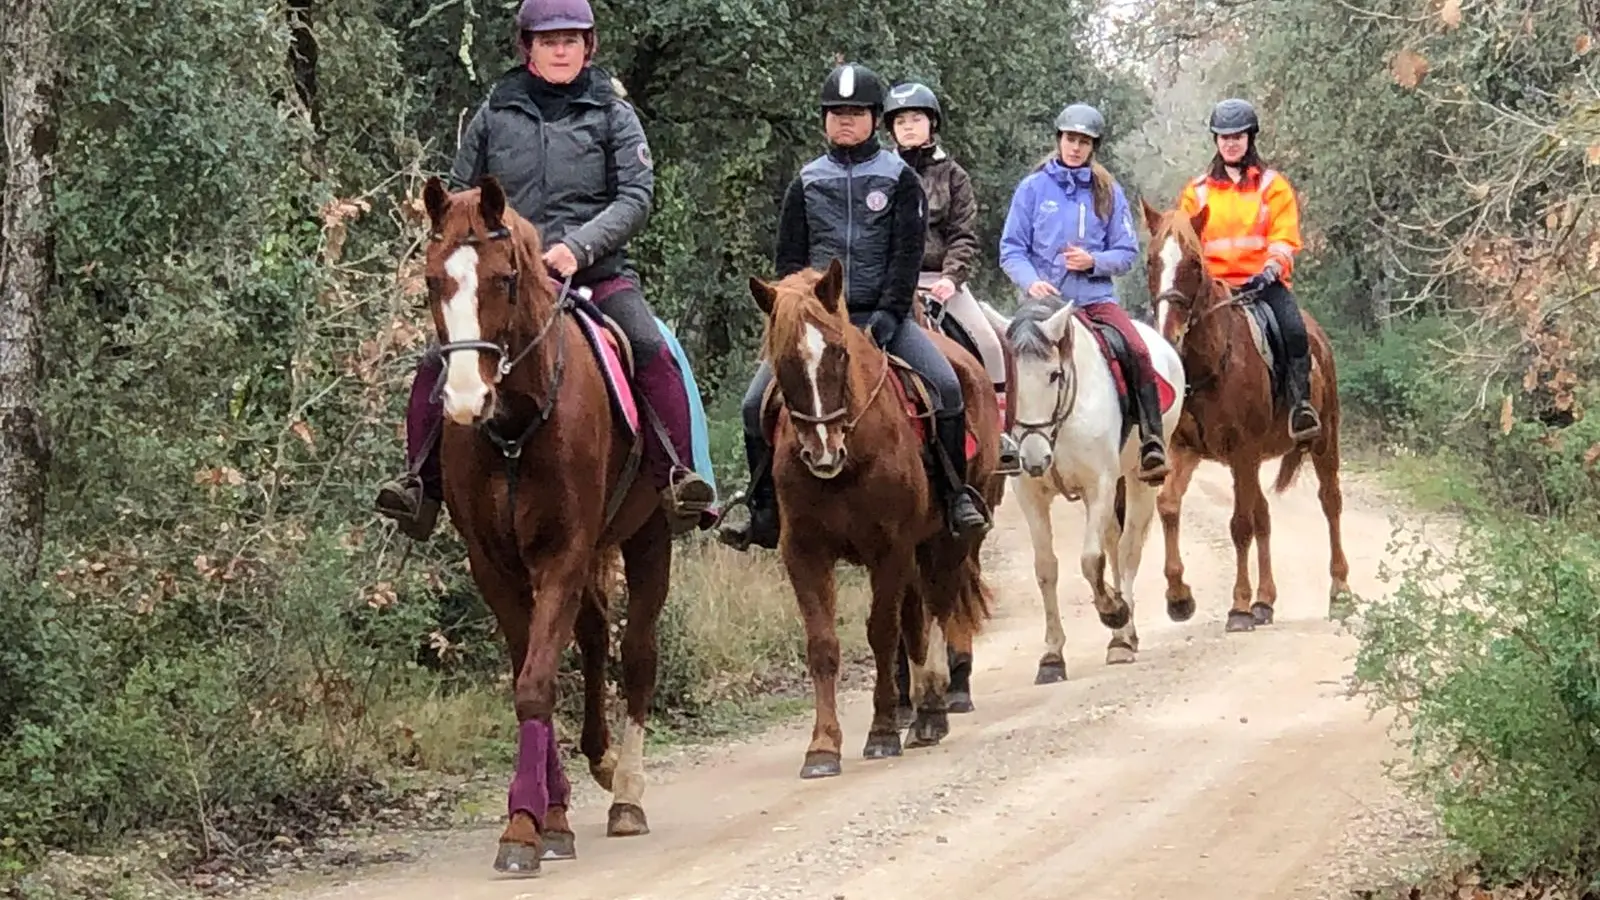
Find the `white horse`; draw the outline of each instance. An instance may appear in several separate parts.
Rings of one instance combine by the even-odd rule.
[[[1023,473],[1018,479],[1017,494],[1030,531],[1037,580],[1046,614],[1045,652],[1040,659],[1036,685],[1065,681],[1064,640],[1057,595],[1058,561],[1053,543],[1051,507],[1056,496],[1083,500],[1087,515],[1081,566],[1101,622],[1114,631],[1107,648],[1107,664],[1133,663],[1139,640],[1133,618],[1133,584],[1154,515],[1159,487],[1138,480],[1139,444],[1137,427],[1122,441],[1123,416],[1112,371],[1094,335],[1070,305],[1029,303],[1010,319],[983,302],[984,314],[1011,345],[1016,363],[1012,402]],[[1176,350],[1151,327],[1135,321],[1157,371],[1173,387],[1177,397],[1162,416],[1163,437],[1169,444],[1180,417],[1186,379]],[[1111,558],[1111,584],[1106,581],[1107,546],[1117,548]]]

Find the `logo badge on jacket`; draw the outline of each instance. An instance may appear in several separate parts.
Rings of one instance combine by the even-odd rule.
[[[653,168],[653,159],[647,142],[641,142],[637,148],[637,155],[641,164],[648,168]]]
[[[1046,214],[1050,214],[1056,212],[1059,208],[1059,202],[1047,199],[1039,205],[1039,212]]]
[[[867,196],[865,201],[868,208],[875,212],[881,211],[886,208],[888,201],[886,194],[880,190],[873,190]]]

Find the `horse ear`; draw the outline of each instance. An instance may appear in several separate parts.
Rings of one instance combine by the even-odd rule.
[[[449,195],[441,179],[437,176],[431,176],[426,182],[423,194],[424,205],[430,219],[431,231],[437,233],[441,230],[449,202]]]
[[[1153,238],[1161,223],[1161,213],[1149,204],[1147,199],[1141,196],[1140,200],[1143,214],[1144,221],[1149,233]]]
[[[1002,339],[1008,333],[1011,323],[1011,319],[1005,316],[985,301],[980,300],[979,304],[986,319]]]
[[[1209,206],[1202,206],[1198,212],[1190,218],[1190,223],[1197,235],[1201,235],[1208,220],[1209,216]]]
[[[506,208],[506,198],[503,188],[493,175],[483,177],[480,187],[480,211],[488,231],[497,231],[503,227],[503,219]]]
[[[777,292],[773,287],[762,280],[751,275],[749,279],[751,293],[759,309],[766,315],[770,315],[776,300]]]
[[[1061,348],[1063,355],[1070,355],[1072,333],[1071,324],[1074,308],[1071,304],[1067,304],[1040,324],[1041,330],[1050,341]]]
[[[814,293],[828,311],[836,314],[840,311],[843,285],[843,270],[839,261],[837,257],[831,259],[823,277],[814,285]]]

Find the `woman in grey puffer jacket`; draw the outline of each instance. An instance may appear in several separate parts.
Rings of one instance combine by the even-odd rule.
[[[502,75],[474,116],[461,140],[450,176],[452,189],[474,188],[487,174],[499,180],[513,209],[538,227],[545,247],[544,262],[551,274],[591,290],[593,302],[625,331],[633,349],[636,388],[663,420],[679,460],[692,466],[689,402],[683,380],[626,256],[625,244],[646,225],[653,198],[653,161],[641,123],[619,84],[592,62],[596,44],[593,13],[587,0],[524,0],[517,13],[518,45],[525,62]],[[427,540],[435,525],[443,495],[437,452],[442,410],[431,396],[443,364],[436,352],[425,357],[413,383],[407,418],[408,471],[380,488],[376,507],[415,540]],[[671,496],[679,516],[705,509],[715,498],[711,486],[692,471],[679,469]],[[645,429],[645,465],[659,488],[667,488],[674,474],[667,454],[651,429]]]

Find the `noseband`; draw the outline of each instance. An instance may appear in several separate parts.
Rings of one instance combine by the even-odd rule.
[[[881,392],[887,380],[891,367],[888,351],[883,351],[883,366],[876,384],[861,407],[859,412],[840,428],[846,434],[854,430]],[[791,405],[786,403],[786,411],[792,421],[796,423],[827,426],[849,415],[848,406],[841,406],[824,414],[812,415],[800,412]]]

